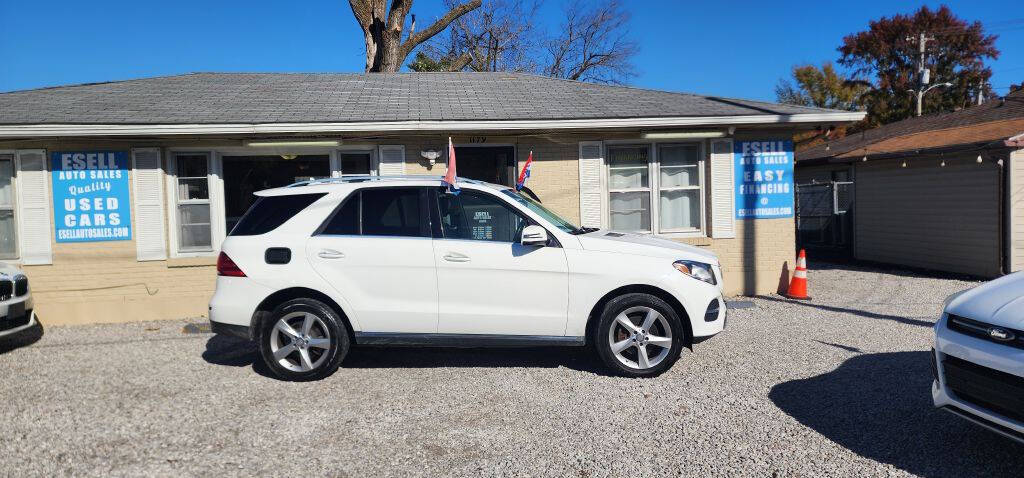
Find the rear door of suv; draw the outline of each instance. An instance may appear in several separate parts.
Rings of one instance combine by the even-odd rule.
[[[364,187],[351,193],[307,243],[307,255],[315,270],[350,303],[364,332],[435,333],[437,328],[437,281],[427,205],[428,189],[424,187]]]

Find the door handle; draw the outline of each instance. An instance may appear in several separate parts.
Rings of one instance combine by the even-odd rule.
[[[331,249],[323,249],[318,252],[318,257],[326,259],[335,259],[344,258],[345,254],[339,251]]]
[[[442,257],[447,261],[452,262],[470,262],[470,257],[460,253],[454,252],[449,252]]]

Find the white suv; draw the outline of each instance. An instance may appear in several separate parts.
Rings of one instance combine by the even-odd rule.
[[[1024,443],[1024,300],[1024,272],[1016,272],[955,294],[946,299],[942,314],[935,327],[935,347],[931,362],[933,375],[932,393],[934,405],[996,432]]]
[[[592,345],[613,373],[633,377],[656,376],[671,367],[683,349],[723,331],[726,317],[721,270],[716,255],[698,248],[649,236],[575,227],[530,198],[507,187],[460,179],[461,194],[450,194],[439,179],[422,177],[349,177],[312,181],[256,193],[259,198],[225,239],[217,265],[218,277],[209,315],[213,331],[257,341],[262,357],[274,374],[291,381],[325,378],[337,369],[352,345],[432,345],[457,347],[567,345]]]

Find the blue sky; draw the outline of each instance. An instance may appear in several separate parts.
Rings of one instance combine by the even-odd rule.
[[[362,36],[345,0],[308,0],[300,2],[222,1],[179,0],[174,2],[106,1],[38,1],[0,0],[0,18],[5,19],[0,39],[0,92],[73,83],[104,81],[199,71],[362,72],[364,60]],[[642,51],[636,59],[638,75],[629,82],[634,86],[773,101],[775,84],[794,64],[837,59],[836,48],[844,35],[867,28],[868,20],[917,9],[923,2],[867,0],[852,2],[797,2],[741,1],[683,2],[623,0],[632,15],[631,30]],[[1003,55],[990,64],[995,72],[991,85],[1004,94],[1010,84],[1024,82],[1024,22],[1006,22],[1024,17],[1015,0],[946,2],[962,19],[1001,23],[997,45]],[[422,24],[441,14],[441,0],[417,0],[412,8]],[[560,2],[551,0],[543,6],[537,20],[554,27],[559,22]],[[935,8],[939,2],[924,2]]]

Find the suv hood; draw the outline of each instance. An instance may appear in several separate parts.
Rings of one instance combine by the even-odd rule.
[[[607,230],[601,230],[577,236],[585,250],[630,254],[654,257],[662,257],[674,260],[684,259],[698,261],[716,265],[719,263],[717,256],[708,250],[674,241],[656,238],[649,235],[619,232]]]
[[[987,323],[1018,329],[1024,329],[1024,272],[1017,272],[986,283],[974,288],[963,291],[950,300],[946,308],[946,312]]]

